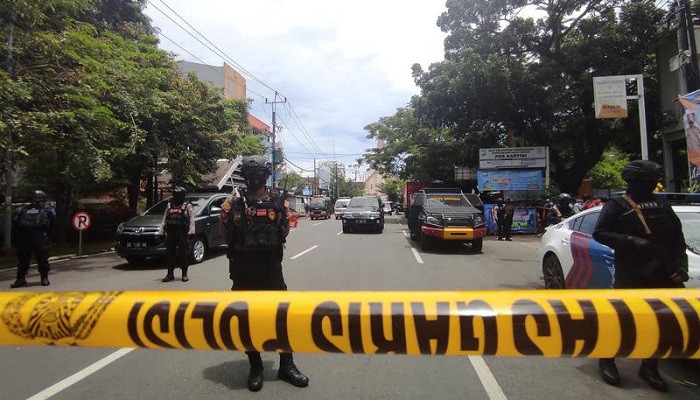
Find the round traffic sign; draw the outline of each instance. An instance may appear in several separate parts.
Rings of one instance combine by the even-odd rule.
[[[90,216],[86,212],[80,211],[75,214],[72,219],[72,224],[74,229],[81,231],[87,230],[90,226]]]

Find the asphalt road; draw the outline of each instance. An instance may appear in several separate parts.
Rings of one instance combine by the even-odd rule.
[[[698,399],[700,390],[686,381],[700,385],[700,372],[693,366],[678,362],[662,362],[662,372],[670,384],[670,392],[665,394],[655,392],[636,376],[638,360],[619,360],[618,364],[623,380],[623,388],[609,387],[599,379],[595,360],[584,359],[402,356],[322,355],[299,354],[294,357],[300,369],[310,376],[310,386],[301,390],[276,379],[278,357],[274,354],[263,354],[266,378],[262,392],[252,394],[246,390],[247,360],[244,353],[217,351],[145,350],[32,347],[0,347],[0,399],[7,399],[180,399],[262,398],[307,399],[588,399],[594,398],[617,399]],[[340,220],[317,221],[301,220],[299,226],[290,233],[284,264],[285,277],[290,290],[491,290],[536,289],[542,287],[541,273],[536,261],[538,239],[518,236],[514,242],[486,241],[481,254],[472,254],[466,246],[455,245],[425,254],[409,237],[401,216],[388,217],[383,234],[342,234]],[[227,259],[221,250],[210,255],[206,261],[190,268],[190,282],[159,282],[164,274],[163,262],[155,261],[135,270],[114,254],[53,263],[50,290],[59,291],[134,290],[229,290]],[[1,271],[0,287],[7,291],[14,277],[12,271]],[[38,276],[33,269],[29,281],[38,285]],[[42,291],[42,286],[31,286],[27,290]]]

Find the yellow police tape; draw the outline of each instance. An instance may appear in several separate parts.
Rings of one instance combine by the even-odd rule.
[[[0,345],[74,345],[88,347],[125,347],[283,351],[316,353],[477,355],[516,356],[526,355],[647,358],[652,357],[700,358],[700,289],[672,289],[668,290],[613,290],[413,292],[49,292],[5,292],[0,294]]]

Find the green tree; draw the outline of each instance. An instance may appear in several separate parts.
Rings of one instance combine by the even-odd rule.
[[[403,188],[405,181],[397,179],[390,178],[385,180],[378,185],[378,191],[387,195],[389,201],[396,202],[401,198],[403,192]]]
[[[598,163],[588,172],[587,177],[593,178],[593,184],[594,188],[609,189],[616,189],[625,188],[627,184],[622,178],[621,174],[622,170],[630,161],[628,155],[615,148],[611,148],[606,150]]]
[[[445,60],[431,65],[427,71],[417,64],[413,68],[413,76],[422,93],[413,97],[407,109],[367,127],[369,137],[386,136],[393,140],[385,148],[367,153],[366,160],[398,173],[400,177],[410,179],[449,179],[453,165],[477,166],[479,148],[504,146],[511,135],[522,137],[528,145],[550,146],[554,178],[565,191],[575,189],[585,174],[600,158],[604,150],[613,144],[630,153],[637,152],[639,127],[636,118],[621,120],[599,120],[594,118],[592,78],[598,76],[645,73],[648,125],[653,132],[657,127],[657,93],[655,45],[666,32],[662,29],[665,12],[651,1],[584,0],[476,1],[448,0],[447,11],[438,18],[438,25],[448,35],[445,41]],[[405,114],[411,111],[416,122],[407,126],[399,122],[410,121]],[[538,14],[523,12],[525,8],[538,10]],[[418,168],[411,171],[409,161]],[[632,106],[629,114],[637,112]]]

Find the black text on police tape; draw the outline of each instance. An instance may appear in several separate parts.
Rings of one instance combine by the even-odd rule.
[[[499,354],[499,335],[512,335],[516,353],[523,355],[545,355],[544,351],[536,344],[537,337],[560,338],[562,356],[587,356],[594,350],[600,337],[606,333],[600,331],[599,313],[591,300],[577,300],[583,316],[575,318],[560,299],[547,301],[555,313],[548,313],[539,302],[523,299],[512,303],[507,332],[501,325],[505,315],[497,316],[492,306],[484,300],[430,303],[436,312],[426,313],[426,302],[393,302],[387,307],[381,302],[350,302],[344,309],[335,301],[326,301],[316,305],[306,323],[310,323],[311,339],[318,351],[332,353],[345,353],[334,342],[344,337],[350,344],[350,354],[406,354],[408,346],[407,326],[414,326],[413,336],[421,354],[446,354],[450,340],[451,315],[458,315],[459,333],[459,352],[493,355]],[[213,302],[178,302],[162,301],[144,308],[144,302],[136,302],[131,308],[128,319],[128,333],[134,344],[140,347],[191,348],[190,338],[203,336],[210,349],[273,351],[294,351],[290,339],[289,328],[301,322],[288,320],[289,302],[278,303],[275,313],[275,336],[262,340],[262,348],[255,347],[253,338],[259,339],[251,329],[249,302],[239,301],[228,304]],[[681,318],[659,299],[645,299],[656,317],[659,335],[654,357],[691,357],[700,350],[700,316],[697,309],[685,299],[670,299],[681,311]],[[637,332],[634,314],[623,299],[610,299],[606,301],[615,309],[617,323],[622,334],[615,357],[626,357],[630,355],[641,335]],[[362,331],[368,328],[363,325],[362,310],[369,310],[369,329],[372,344],[363,342]],[[186,319],[201,321],[201,329],[185,331]],[[536,333],[528,332],[525,324],[527,319],[535,319]],[[169,342],[164,336],[170,334],[171,318],[176,343]],[[482,319],[483,330],[475,332],[474,318]],[[321,328],[325,320],[330,324],[330,336]],[[389,331],[385,331],[384,317],[391,319]],[[581,350],[574,355],[577,341],[584,343]],[[234,338],[238,338],[243,348],[234,345]],[[233,332],[232,325],[234,318],[237,322]],[[682,326],[687,326],[687,334],[683,331]]]

